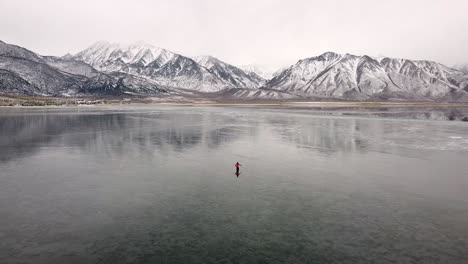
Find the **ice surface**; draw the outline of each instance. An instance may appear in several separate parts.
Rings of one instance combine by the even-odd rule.
[[[45,109],[7,109],[0,114],[0,259],[7,263],[267,263],[273,260],[279,263],[394,263],[466,263],[468,240],[468,176],[468,124],[464,122],[437,120],[413,120],[402,117],[402,110],[392,112],[396,117],[384,117],[380,111],[287,109],[272,109],[249,107],[113,106]],[[237,160],[243,165],[239,177],[234,174]]]

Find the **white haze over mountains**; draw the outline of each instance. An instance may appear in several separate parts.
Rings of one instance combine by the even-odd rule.
[[[280,72],[289,66],[290,65],[275,66],[271,65],[255,64],[250,64],[248,65],[241,65],[238,67],[244,70],[244,71],[256,73],[258,75],[268,80],[279,74]]]
[[[402,0],[386,1],[364,0],[291,0],[287,1],[279,0],[160,0],[156,1],[146,0],[131,1],[117,0],[43,0],[39,1],[21,0],[0,0],[0,25],[0,39],[8,43],[14,43],[32,50],[40,54],[61,56],[69,52],[74,54],[100,39],[121,42],[140,40],[170,49],[176,53],[191,57],[208,54],[234,65],[260,64],[270,66],[290,65],[301,59],[329,51],[362,55],[431,60],[450,65],[468,62],[468,54],[466,46],[468,42],[468,15],[468,0]]]

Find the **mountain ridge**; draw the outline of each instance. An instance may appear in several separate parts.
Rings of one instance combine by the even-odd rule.
[[[204,56],[199,56],[194,58],[195,61],[201,65],[206,68],[213,74],[219,78],[233,85],[233,88],[247,88],[252,89],[259,88],[266,80],[255,74],[249,74],[237,67],[212,56],[206,55]]]
[[[468,101],[468,74],[436,62],[423,60],[411,60],[402,58],[374,57],[366,55],[354,55],[347,53],[326,52],[319,55],[302,59],[280,71],[270,80],[209,55],[190,58],[144,42],[136,42],[128,44],[111,43],[107,41],[100,41],[73,55],[69,54],[61,57],[43,56],[21,47],[0,41],[0,92],[53,96],[120,95],[160,96],[166,94],[183,96],[192,92],[202,96],[245,99],[304,99],[315,100],[328,99],[351,100],[395,100],[412,101],[416,100],[455,101]]]
[[[124,72],[150,79],[164,86],[175,87],[194,90],[204,92],[215,92],[229,88],[259,88],[261,80],[257,79],[252,76],[246,74],[241,70],[234,66],[212,57],[210,67],[205,67],[194,59],[173,52],[147,43],[139,43],[123,44],[101,41],[95,43],[86,49],[74,55],[73,59],[83,61],[100,70],[106,72]]]
[[[0,81],[0,91],[33,95],[50,96],[73,96],[96,95],[122,95],[127,93],[136,94],[140,89],[140,81],[129,75],[123,76],[115,76],[103,73],[98,71],[88,64],[73,60],[62,59],[61,57],[43,56],[21,47],[1,42],[0,45],[0,69],[3,70]],[[156,95],[167,91],[164,88],[149,82],[144,85],[146,90],[150,89]]]
[[[274,89],[305,96],[338,98],[343,99],[395,99],[399,98],[411,100],[432,99],[442,99],[447,96],[456,94],[465,98],[468,91],[468,76],[459,71],[438,63],[430,61],[387,58],[389,57],[376,58],[365,55],[359,56],[346,53],[342,54],[331,52],[326,52],[318,56],[301,59],[295,64],[290,66],[268,82],[262,89]]]

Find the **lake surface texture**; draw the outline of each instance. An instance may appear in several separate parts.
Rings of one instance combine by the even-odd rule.
[[[468,264],[468,122],[448,121],[444,111],[407,110],[394,112],[353,111],[325,113],[303,109],[261,109],[253,107],[115,106],[45,109],[0,109],[0,263],[50,264],[99,263],[324,263],[419,263]],[[236,161],[242,164],[239,175],[234,174]]]

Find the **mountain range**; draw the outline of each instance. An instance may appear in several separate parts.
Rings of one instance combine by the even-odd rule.
[[[432,61],[384,58],[327,52],[318,56],[303,59],[292,65],[273,74],[262,72],[259,67],[247,66],[238,67],[211,56],[187,57],[165,49],[141,42],[126,45],[101,41],[76,54],[68,54],[62,57],[43,56],[21,47],[0,41],[0,93],[11,93],[50,96],[87,96],[91,95],[108,96],[138,95],[147,96],[163,96],[195,94],[202,96],[253,99],[297,99],[320,100],[340,99],[349,100],[417,100],[468,101],[468,74]]]
[[[137,76],[118,72],[113,72],[107,73],[97,70],[88,64],[81,61],[70,58],[47,56],[42,56],[19,46],[8,44],[0,41],[0,92],[9,93],[49,96],[75,96],[98,95],[112,95],[135,94],[143,93],[148,94],[159,94],[169,92],[154,81]]]
[[[349,54],[339,54],[331,52],[327,52],[319,56],[304,59],[291,66],[266,83],[262,89],[272,89],[307,97],[352,99],[357,100],[379,99],[384,100],[398,99],[407,100],[468,100],[468,75],[462,72],[435,62],[427,61],[417,61],[404,59],[386,58],[374,58],[367,56],[357,56]]]
[[[231,88],[257,88],[264,82],[263,78],[254,74],[248,74],[242,70],[232,65],[223,62],[211,56],[203,56],[194,58],[190,58],[146,43],[136,43],[128,45],[124,45],[116,43],[103,42],[99,42],[71,57],[72,59],[85,62],[98,70],[109,73],[114,72],[121,72],[138,76],[153,80],[163,86],[193,90],[201,92],[215,92]]]

